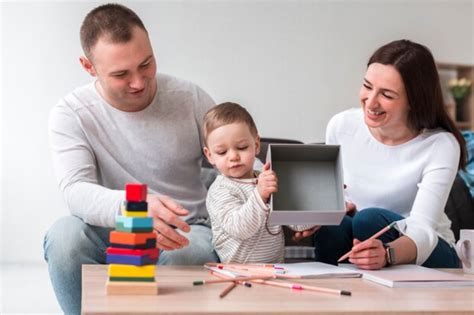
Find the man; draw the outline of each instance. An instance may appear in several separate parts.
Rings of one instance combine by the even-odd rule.
[[[157,235],[157,246],[161,251],[158,264],[200,264],[218,259],[212,248],[208,216],[205,206],[206,189],[199,179],[203,147],[199,130],[204,113],[215,104],[205,92],[191,83],[163,74],[156,75],[156,62],[147,32],[140,18],[128,8],[114,3],[97,7],[88,14],[83,22],[80,34],[84,55],[80,59],[81,66],[96,80],[88,85],[78,88],[61,100],[51,112],[49,126],[53,162],[60,189],[72,216],[62,218],[53,225],[45,237],[44,249],[54,290],[64,313],[80,313],[81,291],[81,264],[105,264],[105,251],[109,242],[109,231],[114,227],[116,215],[120,213],[120,204],[125,199],[124,186],[128,181],[148,184],[149,190],[147,201]]]

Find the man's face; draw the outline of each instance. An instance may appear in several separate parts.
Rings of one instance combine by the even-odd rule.
[[[134,27],[131,41],[124,43],[113,43],[108,40],[107,36],[102,36],[91,50],[91,61],[82,56],[81,61],[84,68],[92,75],[98,78],[96,87],[104,99],[114,107],[120,110],[130,112],[140,111],[148,106],[152,101],[156,92],[156,63],[153,52],[147,33],[139,27]]]

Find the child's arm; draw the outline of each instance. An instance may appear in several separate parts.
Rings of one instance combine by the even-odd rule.
[[[207,200],[207,209],[211,218],[211,222],[213,227],[213,231],[222,230],[233,238],[239,240],[244,240],[252,237],[265,225],[268,209],[266,205],[260,196],[257,189],[252,190],[247,199],[243,191],[229,183],[224,183],[220,182],[212,186],[208,193]]]

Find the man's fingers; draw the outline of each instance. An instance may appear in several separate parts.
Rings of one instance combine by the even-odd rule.
[[[159,198],[162,203],[166,208],[170,210],[177,215],[182,216],[188,215],[189,213],[189,211],[185,209],[180,205],[168,196],[162,195],[163,196],[159,196]]]
[[[163,211],[158,215],[159,219],[160,219],[169,225],[175,226],[177,228],[185,232],[189,232],[190,228],[188,224],[173,213],[169,211]]]
[[[179,248],[188,245],[189,243],[188,239],[180,234],[164,222],[158,219],[154,219],[154,227],[158,234],[157,240],[167,246],[175,248]]]

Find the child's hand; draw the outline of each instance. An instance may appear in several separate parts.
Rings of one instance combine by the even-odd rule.
[[[270,163],[266,163],[263,167],[262,171],[258,177],[257,189],[261,197],[264,202],[268,202],[268,200],[271,194],[278,191],[278,180],[275,172],[270,169]]]

